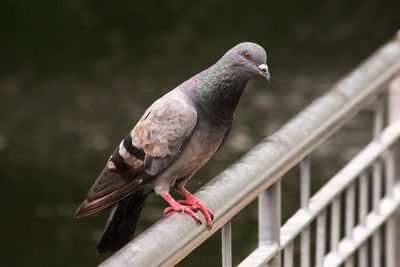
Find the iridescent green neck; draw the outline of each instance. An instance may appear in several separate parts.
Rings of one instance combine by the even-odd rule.
[[[227,60],[220,60],[214,65],[205,71],[204,76],[200,79],[198,84],[196,84],[194,89],[198,97],[199,101],[208,103],[211,97],[215,94],[217,89],[222,89],[221,86],[224,82],[223,80],[227,78],[229,79],[229,70],[230,62]]]
[[[199,107],[204,113],[217,114],[222,118],[232,115],[237,105],[241,95],[250,77],[245,76],[240,72],[232,68],[232,61],[229,59],[222,59],[214,65],[200,74],[193,82],[195,83],[192,91],[195,95],[196,102]]]

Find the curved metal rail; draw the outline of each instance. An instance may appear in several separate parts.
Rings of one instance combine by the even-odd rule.
[[[259,229],[260,247],[241,263],[244,266],[264,264],[273,258],[272,266],[280,266],[280,257],[278,253],[287,246],[288,251],[293,250],[290,241],[299,233],[309,230],[305,224],[294,223],[295,231],[289,236],[280,236],[280,183],[278,182],[284,173],[297,164],[315,148],[330,136],[355,114],[387,89],[387,85],[400,71],[400,37],[387,43],[351,73],[336,84],[329,92],[317,99],[279,130],[256,146],[237,162],[206,184],[196,195],[215,215],[213,228],[209,230],[199,226],[189,216],[171,215],[160,220],[104,262],[100,266],[170,266],[177,263],[227,222],[243,208],[260,195],[260,224]],[[302,191],[302,212],[313,207],[309,202],[307,190]],[[229,240],[230,230],[229,223],[223,232],[223,240]],[[313,215],[308,211],[303,219],[312,220],[322,208]],[[338,254],[331,254],[324,261],[334,261],[338,259]],[[310,179],[304,178],[302,187],[307,188]],[[231,264],[228,256],[224,256],[226,267]],[[290,266],[290,257],[285,257],[285,266]],[[324,226],[325,217],[318,217],[318,221]],[[230,254],[230,244],[223,249]],[[323,263],[323,253],[316,263]],[[305,243],[310,242],[304,234]],[[307,166],[307,161],[303,161],[302,165]],[[325,248],[321,246],[320,251],[324,252]],[[301,261],[306,265],[307,259]],[[338,243],[338,247],[346,246]],[[307,178],[307,168],[304,172]],[[306,250],[302,255],[308,255]]]

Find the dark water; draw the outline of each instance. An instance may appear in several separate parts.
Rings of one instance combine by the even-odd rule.
[[[1,207],[0,212],[0,266],[94,266],[110,255],[96,255],[95,246],[105,224],[107,212],[79,220],[72,218],[74,211],[84,197],[114,148],[131,129],[148,105],[189,77],[212,64],[227,50],[238,42],[247,41],[257,42],[267,50],[272,80],[268,85],[260,79],[252,80],[241,101],[231,135],[224,148],[188,184],[189,189],[196,191],[212,177],[231,164],[265,136],[273,132],[388,39],[400,28],[399,2],[374,0],[357,1],[350,4],[346,1],[203,1],[195,3],[172,1],[43,1],[39,2],[3,0],[0,4],[0,164]],[[313,167],[313,186],[314,190],[363,145],[369,136],[370,112],[365,112],[316,152]],[[238,262],[256,246],[256,202],[233,219],[233,236],[234,264]],[[178,265],[181,266],[220,266],[220,243],[218,233]],[[286,219],[298,206],[297,192],[298,187],[297,170],[292,170],[283,181],[283,214]],[[161,217],[165,203],[154,195],[146,205],[136,233],[141,232]]]

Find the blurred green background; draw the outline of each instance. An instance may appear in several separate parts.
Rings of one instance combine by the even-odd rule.
[[[231,164],[263,138],[277,129],[385,42],[400,28],[400,0],[330,1],[169,1],[113,1],[93,0],[28,1],[1,0],[0,5],[0,198],[0,266],[92,266],[98,264],[111,255],[97,255],[95,248],[106,221],[108,212],[78,220],[73,218],[74,211],[81,202],[111,153],[152,102],[188,78],[211,65],[231,47],[242,41],[253,41],[263,46],[267,52],[272,81],[268,84],[257,78],[251,81],[237,111],[236,122],[226,145],[187,185],[194,192],[222,170]],[[370,113],[366,112],[316,152],[317,156],[313,164],[313,191],[360,148],[369,139]],[[233,243],[234,265],[257,246],[257,221],[256,202],[233,219]],[[220,266],[220,238],[218,233],[177,266]],[[286,219],[298,206],[298,186],[297,171],[293,170],[284,179],[282,196],[283,214]],[[152,195],[147,203],[140,219],[136,235],[161,218],[166,203],[159,197]]]

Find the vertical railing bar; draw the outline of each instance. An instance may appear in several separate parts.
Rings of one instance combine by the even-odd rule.
[[[364,244],[362,244],[358,252],[358,263],[359,267],[367,267],[368,265],[368,242],[364,242]]]
[[[353,231],[354,224],[355,210],[354,211],[355,204],[355,184],[353,183],[346,189],[345,194],[345,202],[346,206],[345,215],[345,237],[351,239],[354,237],[352,235]],[[345,267],[352,267],[354,264],[353,254],[345,262]]]
[[[324,210],[317,218],[317,223],[316,228],[317,226],[316,233],[316,261],[315,266],[318,267],[323,267],[323,263],[325,252],[325,248],[326,228],[326,210]]]
[[[301,243],[300,251],[301,255],[301,267],[310,267],[310,226],[309,226],[303,230],[301,233],[300,239]]]
[[[395,259],[396,255],[395,248],[395,242],[396,242],[395,238],[396,232],[395,217],[391,216],[387,221],[385,225],[385,267],[396,267]],[[395,157],[394,159],[395,154],[392,147],[386,151],[384,158],[385,168],[385,196],[389,198],[393,197],[392,189],[394,185],[395,179]]]
[[[359,183],[359,223],[363,226],[365,226],[366,221],[366,217],[368,210],[368,175],[366,171],[364,171],[360,174]]]
[[[381,195],[381,189],[382,185],[381,178],[381,172],[382,168],[380,160],[378,160],[373,163],[373,195],[373,201],[372,205],[375,212],[379,212],[379,203]],[[375,103],[374,110],[373,133],[373,139],[378,140],[383,127],[384,105],[383,97],[379,96]]]
[[[258,199],[259,207],[259,218],[258,229],[259,245],[268,245],[275,244],[280,248],[280,238],[281,216],[281,181],[279,180],[276,182],[263,192],[259,195]],[[268,266],[275,267],[280,267],[280,253],[270,261]]]
[[[293,241],[285,248],[284,253],[284,267],[293,267],[293,253],[294,241]]]
[[[390,248],[390,251],[386,251],[387,255],[386,256],[387,261],[385,266],[392,267],[400,267],[400,211],[399,209],[391,216],[386,224],[386,248]],[[387,95],[388,99],[387,103],[388,121],[389,125],[400,121],[400,74],[389,84],[389,91]],[[400,183],[400,139],[391,149],[392,153],[391,158],[392,156],[393,165],[390,171],[393,176],[393,179],[390,183]],[[400,30],[397,33],[397,40],[400,41]],[[391,180],[392,178],[388,178]]]
[[[382,181],[381,177],[382,165],[379,159],[373,163],[372,170],[372,203],[373,211],[379,213],[379,202],[381,197],[382,187]],[[374,121],[373,128],[373,137],[375,140],[379,140],[380,134],[383,127],[384,105],[383,97],[379,96],[375,103]],[[379,267],[381,264],[380,258],[381,254],[381,233],[378,229],[372,236],[372,266]]]
[[[331,210],[331,230],[330,247],[331,251],[337,251],[340,237],[340,219],[341,198],[339,197],[335,199],[334,199],[332,203]]]
[[[396,227],[395,222],[395,218],[396,217],[393,216],[389,217],[385,225],[385,242],[386,240],[385,249],[385,267],[396,267],[395,256],[396,258],[395,244],[396,240],[395,234],[396,234],[395,230]]]
[[[352,254],[345,262],[345,267],[353,267],[354,265],[354,257]]]
[[[308,209],[309,200],[310,194],[310,157],[308,154],[300,163],[300,183],[301,189],[300,187],[301,201],[301,208],[309,210]]]
[[[386,234],[391,237],[387,242],[386,246],[390,246],[394,254],[395,255],[387,255],[387,259],[389,259],[389,263],[393,263],[395,266],[400,267],[400,210],[398,209],[389,219],[387,223],[387,229]],[[389,90],[387,95],[388,99],[387,103],[388,123],[390,125],[400,121],[400,74],[389,84]],[[393,183],[400,183],[400,140],[392,147],[393,156],[393,160],[396,164],[393,166],[393,176],[394,180]],[[397,33],[397,40],[400,41],[400,30]]]
[[[359,224],[363,226],[366,226],[366,218],[368,210],[368,175],[367,171],[363,171],[360,175],[359,182],[359,217]],[[364,243],[360,248],[358,252],[358,263],[360,267],[367,267],[368,265],[368,242],[364,242]]]
[[[392,198],[392,189],[394,185],[395,177],[395,164],[394,153],[392,149],[388,149],[385,153],[384,157],[385,171],[385,196]]]
[[[381,95],[380,95],[375,102],[374,111],[373,130],[373,137],[375,140],[379,139],[380,135],[384,125],[384,97]]]
[[[379,213],[379,203],[381,196],[381,186],[382,188],[381,174],[382,166],[380,161],[379,160],[375,162],[374,162],[373,166],[372,191],[372,203],[373,211]],[[378,231],[372,235],[372,266],[377,267],[381,266],[380,265],[381,245],[381,233],[382,232]]]
[[[345,214],[346,212],[345,223],[345,236],[350,239],[352,239],[352,233],[354,225],[354,212],[355,192],[355,186],[353,182],[346,190],[345,194],[346,200],[346,207]]]
[[[379,159],[373,163],[372,174],[372,206],[374,211],[378,213],[379,213],[379,202],[381,197],[382,187],[382,182],[381,175],[382,165]]]
[[[379,228],[372,236],[372,259],[371,259],[373,267],[377,267],[381,266],[381,259],[380,261],[381,253],[381,233]]]
[[[375,212],[379,212],[379,202],[381,194],[381,172],[382,168],[380,160],[376,160],[373,165],[373,208]],[[378,140],[383,127],[384,105],[383,97],[379,96],[375,103],[374,110],[373,133],[373,139]]]
[[[310,193],[310,157],[308,154],[300,163],[300,194],[301,208],[307,210],[308,210]],[[300,250],[301,256],[300,254],[301,267],[310,267],[310,228],[309,226],[301,232],[300,239]]]
[[[222,252],[222,266],[225,267],[231,267],[232,265],[232,257],[231,228],[231,220],[229,220],[222,226],[221,231]]]
[[[375,212],[379,212],[379,202],[381,194],[381,172],[382,168],[380,160],[376,160],[373,165],[373,208]],[[383,96],[379,96],[375,103],[374,110],[373,132],[373,136],[374,140],[378,140],[383,127],[384,113],[384,100]]]
[[[355,184],[353,183],[346,189],[345,193],[346,203],[345,201],[346,206],[345,215],[345,237],[351,239],[354,237],[352,236],[354,224],[355,210]],[[354,264],[354,258],[352,254],[345,262],[345,267],[352,267]]]

